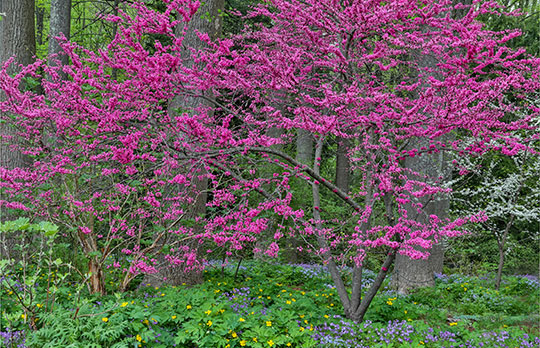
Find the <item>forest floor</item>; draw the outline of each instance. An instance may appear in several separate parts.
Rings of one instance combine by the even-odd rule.
[[[88,347],[118,348],[123,347],[209,347],[453,347],[540,347],[540,287],[537,276],[505,276],[500,290],[495,290],[492,276],[476,277],[457,274],[436,276],[436,287],[419,289],[406,296],[398,295],[388,287],[388,280],[372,303],[364,321],[359,324],[346,319],[343,315],[339,299],[326,268],[318,265],[289,265],[260,262],[243,262],[236,273],[237,264],[210,264],[205,272],[205,283],[192,287],[184,286],[155,288],[141,284],[133,291],[102,296],[90,296],[67,285],[54,289],[54,303],[44,287],[37,287],[32,305],[38,307],[33,318],[27,317],[9,288],[1,288],[2,317],[1,347],[37,347],[41,348]],[[367,270],[363,278],[363,286],[367,289],[376,275]],[[108,278],[114,279],[115,273],[111,270]],[[115,283],[112,279],[108,285],[112,288]]]

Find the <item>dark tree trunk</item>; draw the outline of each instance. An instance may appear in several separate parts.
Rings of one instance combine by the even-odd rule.
[[[42,2],[41,4],[37,4],[35,9],[36,25],[36,45],[39,46],[43,45],[44,31],[45,9],[44,5]]]
[[[509,220],[506,225],[502,236],[498,239],[499,259],[497,273],[495,283],[495,288],[499,291],[501,282],[503,269],[504,268],[505,252],[506,240],[507,242],[509,232],[515,218],[515,215],[512,214]]]
[[[10,66],[9,73],[16,73],[18,69],[17,64],[27,65],[32,63],[34,59],[36,49],[35,40],[35,26],[34,21],[35,7],[34,0],[0,0],[0,13],[3,13],[3,17],[0,21],[0,64],[12,57],[15,56],[15,63]],[[0,125],[0,166],[8,170],[20,167],[22,168],[29,165],[29,159],[20,152],[17,148],[17,142],[14,130],[9,122],[2,122]],[[11,236],[7,237],[3,234],[0,234],[0,250],[2,258],[6,258],[19,257],[13,253],[13,248],[17,240],[17,236]],[[6,221],[12,219],[10,212],[0,206],[0,221]],[[0,199],[9,199],[5,197],[0,189]],[[9,119],[10,115],[2,115],[1,119]],[[4,95],[0,93],[0,99],[4,99]]]
[[[318,245],[321,250],[326,250],[322,256],[332,278],[346,317],[357,322],[362,322],[365,315],[372,301],[382,285],[390,268],[394,262],[396,254],[396,250],[389,250],[387,255],[373,283],[362,298],[362,267],[357,265],[353,269],[352,290],[350,295],[346,288],[345,283],[331,253],[327,240],[321,234],[323,227],[321,220],[321,202],[319,188],[320,183],[312,182],[313,208],[313,219],[315,223],[315,232]],[[392,202],[393,197],[386,195],[384,200],[388,222],[391,226],[395,224]],[[322,156],[322,139],[320,139],[315,146],[315,161]],[[313,171],[317,177],[320,173],[320,167],[316,162],[313,167]],[[366,181],[369,192],[371,189],[371,176],[367,174]],[[370,222],[362,224],[362,229],[367,229]],[[368,198],[365,204],[369,204]],[[366,198],[370,196],[369,193]]]

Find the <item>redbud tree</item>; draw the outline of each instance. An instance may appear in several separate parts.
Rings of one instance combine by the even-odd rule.
[[[487,32],[476,17],[497,10],[495,2],[476,1],[468,6],[448,1],[401,1],[272,0],[252,9],[248,17],[264,16],[271,25],[252,25],[238,35],[214,41],[202,32],[198,37],[207,44],[205,50],[191,50],[193,64],[182,64],[182,35],[175,35],[175,27],[184,28],[200,4],[193,0],[164,0],[166,11],[157,13],[136,0],[128,10],[108,19],[118,23],[118,35],[105,49],[95,52],[65,41],[62,45],[72,64],[53,68],[39,61],[14,76],[7,75],[8,61],[0,74],[0,88],[7,98],[0,105],[4,120],[13,126],[19,139],[11,146],[35,159],[31,168],[1,169],[4,206],[58,223],[76,239],[89,261],[91,291],[103,292],[103,268],[108,259],[125,274],[122,289],[138,274],[156,272],[155,254],[164,253],[171,267],[196,268],[218,248],[230,253],[247,248],[273,257],[278,254],[282,237],[293,236],[307,243],[301,247],[319,257],[330,271],[347,317],[360,322],[398,253],[417,259],[427,257],[430,248],[442,238],[463,234],[463,224],[486,219],[482,212],[452,220],[439,219],[435,214],[421,220],[407,214],[406,205],[415,205],[418,214],[424,214],[420,199],[448,194],[439,177],[429,177],[402,166],[405,158],[451,151],[463,156],[481,156],[491,149],[508,155],[530,150],[530,142],[538,138],[516,136],[521,129],[533,129],[540,108],[525,97],[540,87],[539,60],[504,46],[520,32]],[[361,184],[353,192],[344,192],[321,173],[320,165],[326,156],[324,144],[335,137],[350,139],[349,159]],[[336,230],[327,220],[321,195],[334,196],[349,210],[356,226],[349,231]],[[313,165],[300,164],[288,150],[299,130],[308,131],[316,141]],[[380,250],[386,254],[372,288],[362,291],[362,266],[367,253]],[[301,200],[290,187],[291,178],[298,178],[311,187],[313,206],[311,212],[292,208],[292,199]],[[200,193],[195,181],[208,178],[207,214],[188,218],[189,208]],[[51,78],[42,80],[44,95],[20,90],[23,79],[38,76],[40,69]],[[200,108],[168,110],[168,102],[174,98],[200,98]],[[353,266],[352,288],[349,292],[337,266],[343,263]],[[268,245],[255,242],[270,231],[274,236]],[[58,68],[67,74],[68,80],[58,79]],[[454,134],[466,134],[466,143]]]

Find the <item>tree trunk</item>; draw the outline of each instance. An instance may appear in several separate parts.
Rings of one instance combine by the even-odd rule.
[[[49,41],[48,52],[49,56],[56,55],[55,59],[59,60],[61,65],[68,65],[68,56],[64,54],[62,49],[59,44],[58,40],[55,38],[63,34],[68,40],[70,39],[71,17],[71,0],[51,0],[50,22]],[[49,65],[53,66],[57,65],[54,59],[49,59]],[[65,79],[65,76],[61,77]]]
[[[296,144],[297,152],[296,156],[296,160],[301,162],[309,166],[311,166],[313,159],[313,139],[312,135],[309,131],[302,129],[298,129]]]
[[[443,265],[443,249],[441,243],[436,243],[430,251],[428,259],[413,260],[407,256],[398,254],[396,258],[394,271],[392,280],[392,284],[400,294],[406,294],[411,290],[417,288],[434,286],[434,273],[442,273]],[[449,178],[448,161],[442,153],[434,154],[425,154],[411,158],[406,158],[404,166],[422,175],[426,175],[430,178],[435,178],[440,177]],[[428,224],[430,215],[436,215],[439,219],[443,221],[448,218],[449,203],[449,199],[440,195],[428,196],[420,198],[419,202],[424,206],[419,214],[417,208],[411,204],[406,205],[408,218],[422,224]],[[416,143],[417,148],[424,145]]]
[[[38,50],[39,46],[43,45],[44,32],[45,8],[45,4],[41,3],[37,3],[39,4],[36,4],[35,12],[36,22],[36,43],[37,47],[36,50]]]
[[[101,258],[94,230],[94,218],[91,216],[87,224],[91,232],[86,234],[81,231],[77,231],[77,238],[85,256],[88,258],[89,290],[91,294],[97,294],[104,295],[106,294],[104,274],[103,271],[103,261]]]
[[[32,63],[34,59],[36,49],[35,42],[35,28],[34,19],[35,7],[34,0],[0,0],[0,13],[3,13],[3,17],[0,21],[0,64],[4,62],[15,55],[15,61],[7,72],[12,74],[17,72],[18,68],[17,64],[27,65]],[[17,168],[23,168],[29,165],[29,159],[16,149],[17,141],[14,130],[8,121],[0,123],[0,167],[10,170]],[[0,252],[2,258],[8,258],[17,257],[12,250],[17,242],[17,236],[13,235],[8,237],[4,234],[0,234]],[[11,220],[13,217],[7,209],[0,207],[0,222]],[[0,190],[0,200],[7,200],[10,198],[4,196],[3,191]],[[1,119],[9,119],[9,115],[2,115]],[[6,97],[1,92],[0,94],[0,100]]]
[[[202,3],[197,12],[189,23],[187,31],[183,41],[184,48],[181,53],[183,64],[188,67],[194,64],[191,54],[190,48],[199,49],[206,47],[206,44],[200,40],[196,34],[196,31],[208,34],[210,38],[215,39],[221,34],[222,20],[220,15],[224,9],[224,0],[210,0]],[[186,270],[181,267],[171,267],[165,259],[163,254],[159,254],[156,258],[159,262],[158,273],[146,276],[143,282],[156,286],[165,284],[176,285],[184,283],[189,284],[196,284],[202,282],[203,279],[201,271],[196,269],[190,270]],[[193,177],[192,182],[195,189],[194,203],[188,215],[189,219],[205,214],[206,210],[208,183],[208,179],[203,177],[205,173],[204,168],[200,167],[199,178]],[[211,106],[209,102],[205,99],[191,96],[182,95],[178,95],[170,101],[168,109],[170,114],[174,116],[179,112],[194,112],[197,107],[203,106]],[[183,31],[183,25],[179,25],[175,30],[179,37]],[[191,247],[197,249],[199,245],[194,245]],[[207,95],[208,99],[214,96]],[[179,189],[175,187],[170,189]]]
[[[327,241],[321,233],[323,229],[320,212],[321,208],[321,202],[319,188],[320,183],[312,182],[313,208],[313,218],[315,225],[315,232],[318,245],[322,251],[322,256],[332,278],[346,317],[357,322],[362,322],[365,315],[372,301],[382,285],[386,276],[388,271],[394,262],[396,254],[395,250],[390,249],[378,273],[376,278],[364,297],[362,297],[362,267],[357,265],[353,268],[352,291],[350,296],[332,255]],[[391,197],[387,195],[384,200],[388,222],[390,225],[394,225],[393,210]],[[322,157],[322,138],[320,138],[315,146],[315,161]],[[316,162],[313,167],[313,171],[316,175],[320,175],[320,167]],[[368,175],[366,182],[371,186],[371,176]],[[370,222],[363,224],[363,228],[367,229]]]
[[[349,157],[347,155],[348,151],[350,148],[350,140],[346,138],[338,138],[337,141],[336,167],[335,178],[335,182],[336,186],[346,193],[349,192],[350,178],[351,169]]]
[[[313,136],[309,131],[302,129],[297,129],[296,146],[296,160],[306,165],[311,167],[313,162]],[[290,235],[285,240],[285,245],[283,248],[283,252],[286,262],[295,264],[301,262],[299,251],[298,253],[299,242],[296,236]],[[308,201],[299,202],[304,210],[308,209],[310,202]]]
[[[91,258],[88,263],[88,271],[90,275],[89,281],[90,287],[90,294],[96,294],[105,295],[106,293],[104,277],[103,269],[101,263],[95,258]]]
[[[0,3],[0,13],[4,14],[3,18],[0,22],[0,38],[1,42],[0,49],[0,60],[3,62],[15,55],[17,63],[24,65],[32,64],[34,58],[36,49],[35,42],[35,32],[34,17],[35,9],[34,0],[2,0]],[[14,66],[12,72],[14,72]]]
[[[511,227],[512,227],[515,215],[511,215],[510,219],[507,223],[504,231],[502,236],[498,241],[499,256],[499,260],[497,274],[495,284],[495,288],[499,291],[500,287],[505,257],[505,247],[509,232]]]
[[[443,272],[444,252],[442,245],[439,240],[439,243],[434,244],[427,260],[413,260],[406,256],[399,254],[396,257],[392,285],[397,289],[398,293],[404,294],[415,288],[434,286],[434,274]],[[441,153],[417,155],[415,158],[407,157],[404,166],[409,169],[420,174],[425,174],[429,178],[437,178],[442,177],[442,183],[449,181],[451,178],[451,170],[449,167],[449,160],[442,151]],[[425,223],[429,220],[429,215],[435,215],[442,221],[448,218],[449,206],[449,198],[438,195],[435,197],[423,197],[419,201],[423,206],[422,214],[418,214],[416,208],[410,205],[406,207],[407,213],[410,220],[412,216],[417,216],[417,222],[421,223]],[[417,73],[427,67],[432,68],[436,68],[437,62],[431,56],[418,52],[414,52],[411,57],[418,62],[418,69]],[[418,148],[429,145],[426,141],[416,141],[412,140],[410,148]],[[456,17],[465,15],[466,11],[455,11],[451,14]],[[463,3],[470,3],[470,0],[464,0]],[[422,181],[422,177],[414,179]],[[452,135],[446,135],[447,138]]]

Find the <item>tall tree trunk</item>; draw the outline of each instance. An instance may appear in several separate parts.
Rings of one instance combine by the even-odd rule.
[[[302,129],[298,129],[296,140],[296,160],[299,162],[311,167],[313,162],[313,148],[314,144],[312,135],[309,131]],[[290,235],[285,240],[285,245],[283,248],[283,254],[286,262],[293,263],[301,262],[299,251],[298,253],[299,242],[296,236]],[[309,209],[310,202],[306,199],[301,202],[299,202],[304,210]]]
[[[298,129],[298,132],[296,142],[296,147],[297,151],[296,156],[296,160],[301,162],[309,166],[311,166],[313,159],[313,139],[312,135],[309,131],[302,129]]]
[[[60,61],[61,65],[68,65],[68,56],[64,54],[56,37],[63,35],[69,40],[70,39],[71,17],[71,0],[51,0],[50,21],[49,41],[48,52],[49,55],[57,55],[56,59]],[[49,60],[49,64],[55,66],[55,60]]]
[[[397,289],[398,293],[404,294],[415,288],[434,286],[434,273],[442,273],[443,267],[443,248],[441,243],[437,243],[427,252],[431,253],[427,259],[414,260],[404,255],[398,254],[396,258],[392,282],[393,287]],[[448,158],[441,152],[436,154],[424,154],[413,158],[407,157],[403,166],[413,171],[431,178],[436,178],[441,176],[448,180],[451,172],[448,168]],[[412,204],[418,202],[412,202],[406,206],[406,209],[408,218],[422,224],[428,224],[430,215],[435,215],[442,221],[448,218],[449,202],[449,198],[440,195],[422,197],[418,201],[423,207],[420,213],[417,211],[417,207]],[[416,142],[415,147],[421,147],[423,144]],[[416,181],[420,178],[415,177]]]
[[[11,57],[15,56],[15,63],[11,65],[9,73],[16,73],[18,69],[17,64],[27,65],[32,63],[34,59],[36,49],[35,40],[35,26],[34,21],[35,7],[34,0],[0,0],[0,13],[3,13],[3,17],[0,21],[0,65]],[[17,141],[14,130],[9,122],[2,122],[0,125],[0,167],[10,170],[16,168],[23,168],[29,165],[29,159],[16,149]],[[5,234],[0,234],[0,250],[2,258],[9,258],[14,257],[13,248],[17,240],[16,236],[6,237]],[[4,221],[12,219],[9,212],[4,208],[0,206],[0,221]],[[3,196],[3,192],[0,189],[0,200],[9,199]],[[2,115],[2,119],[9,118],[9,115]],[[0,100],[6,97],[0,93]]]
[[[207,45],[199,39],[195,32],[207,33],[211,39],[215,39],[221,34],[222,22],[221,14],[224,9],[224,0],[210,0],[202,3],[197,12],[189,23],[187,31],[183,41],[184,48],[181,53],[182,58],[184,65],[189,67],[194,63],[190,49],[202,49]],[[198,270],[185,270],[180,267],[172,268],[170,264],[164,259],[164,255],[158,255],[157,259],[159,263],[158,272],[155,274],[147,276],[144,281],[148,284],[159,286],[165,283],[175,285],[183,283],[194,284],[202,282],[202,273]],[[199,178],[193,177],[192,185],[194,186],[194,203],[187,217],[192,218],[205,214],[206,210],[208,179],[204,178],[205,170],[202,166],[198,168],[199,172]],[[180,95],[172,99],[169,104],[169,113],[174,116],[178,110],[181,112],[195,112],[194,110],[201,106],[211,106],[209,102],[202,98],[192,96]],[[183,33],[183,25],[180,25],[176,28],[178,37]],[[192,245],[191,247],[197,249],[199,245]],[[204,97],[213,98],[211,94]],[[162,243],[167,243],[166,238]],[[173,190],[178,188],[174,187]]]
[[[40,3],[36,4],[35,12],[36,22],[36,44],[39,48],[43,44],[44,33],[45,7],[43,3]]]
[[[431,256],[426,260],[413,260],[406,256],[398,254],[396,258],[392,283],[399,293],[406,293],[415,288],[422,287],[434,286],[434,273],[442,273],[444,260],[444,251],[441,243],[437,243],[429,251]],[[420,174],[425,174],[429,178],[434,178],[443,177],[443,182],[448,182],[451,178],[451,170],[449,167],[449,158],[442,153],[426,154],[413,158],[407,157],[404,166],[409,169]],[[435,215],[442,221],[448,218],[449,206],[449,198],[438,195],[434,197],[425,197],[419,200],[423,207],[422,213],[418,214],[416,208],[410,205],[406,208],[409,219],[414,216],[417,216],[416,222],[425,223],[429,220],[429,215]],[[412,58],[418,62],[418,69],[419,71],[426,67],[435,68],[438,62],[434,61],[429,55],[422,54],[419,52],[414,52]],[[467,10],[454,10],[451,16],[458,18],[466,15]],[[429,145],[421,141],[413,141],[409,146],[418,148]],[[471,0],[456,0],[455,4],[459,3],[470,4]],[[446,135],[446,137],[451,137],[451,135]]]

